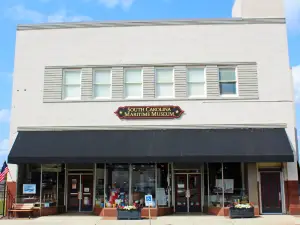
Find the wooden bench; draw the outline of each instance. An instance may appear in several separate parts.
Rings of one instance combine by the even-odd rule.
[[[33,210],[34,204],[28,203],[14,203],[11,209],[8,210],[8,218],[10,218],[10,215],[13,214],[13,217],[16,217],[17,212],[28,212],[29,214],[29,220],[33,215]]]

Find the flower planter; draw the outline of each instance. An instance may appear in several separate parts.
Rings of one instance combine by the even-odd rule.
[[[125,210],[117,209],[117,219],[120,220],[140,220],[141,218],[141,211],[140,209],[134,210]]]
[[[238,208],[230,207],[229,210],[229,217],[232,218],[250,218],[254,217],[254,207],[248,208]]]

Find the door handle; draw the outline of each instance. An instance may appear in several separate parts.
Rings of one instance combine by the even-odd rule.
[[[190,190],[188,188],[186,191],[186,198],[190,198]]]
[[[281,193],[279,191],[279,201],[281,201]]]

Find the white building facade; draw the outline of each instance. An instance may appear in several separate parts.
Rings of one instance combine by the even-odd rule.
[[[294,209],[298,203],[298,186],[296,129],[293,84],[289,62],[286,25],[282,0],[268,0],[260,1],[236,0],[233,9],[233,18],[188,20],[68,23],[28,25],[19,25],[17,29],[13,89],[10,141],[12,148],[9,159],[11,173],[17,184],[11,183],[11,192],[23,196],[22,185],[34,182],[33,173],[51,168],[50,164],[56,165],[55,206],[62,205],[66,211],[87,211],[117,207],[118,203],[131,204],[149,192],[156,197],[156,207],[170,208],[172,212],[205,212],[223,215],[227,212],[216,213],[216,208],[225,209],[236,200],[253,202],[258,213],[295,213]],[[134,140],[143,142],[145,147],[134,150]],[[241,179],[230,176],[237,167]],[[80,132],[88,137],[83,138],[77,133],[69,139],[71,132]],[[36,202],[47,201],[41,193]],[[85,199],[84,180],[90,180],[87,186]],[[81,184],[79,189],[73,184],[73,180]],[[105,142],[103,137],[116,141]],[[117,193],[118,197],[112,199],[112,193]],[[275,181],[268,186],[264,181]],[[95,143],[98,136],[102,143]],[[192,192],[192,197],[188,197],[188,191]],[[122,188],[126,195],[121,197]],[[185,196],[176,195],[181,191]],[[62,188],[61,201],[59,188]],[[72,196],[81,200],[76,202]],[[80,198],[74,193],[80,193]]]

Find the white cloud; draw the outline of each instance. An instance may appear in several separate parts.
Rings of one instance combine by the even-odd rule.
[[[68,15],[67,11],[63,10],[60,10],[53,14],[48,16],[47,18],[47,22],[70,22],[87,21],[92,20],[92,18],[88,16],[72,15]]]
[[[3,122],[9,122],[10,118],[10,111],[7,109],[0,109],[0,123]]]
[[[92,18],[88,16],[74,15],[71,13],[65,10],[60,10],[49,15],[41,13],[41,12],[30,9],[28,9],[22,5],[16,5],[10,8],[9,8],[7,12],[7,16],[15,20],[21,21],[34,22],[32,23],[53,22],[75,22],[92,20]]]
[[[300,0],[285,0],[286,17],[287,21],[287,26],[290,31],[300,32]]]
[[[300,65],[293,67],[292,70],[294,85],[295,98],[295,102],[298,103],[300,102]]]
[[[130,8],[132,4],[133,4],[135,0],[98,0],[99,3],[104,5],[109,8],[114,8],[118,6],[120,6],[124,9],[126,9]]]

